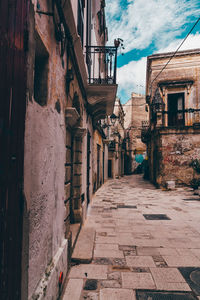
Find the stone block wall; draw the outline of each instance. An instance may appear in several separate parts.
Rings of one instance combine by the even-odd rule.
[[[190,181],[195,177],[200,177],[193,169],[190,165],[192,159],[200,159],[200,129],[195,129],[191,127],[184,130],[176,130],[169,129],[161,130],[159,139],[157,136],[156,150],[158,162],[157,167],[157,171],[156,180],[159,185],[165,185],[166,181],[170,180],[174,180],[177,184],[190,185]],[[160,142],[157,140],[160,139]]]

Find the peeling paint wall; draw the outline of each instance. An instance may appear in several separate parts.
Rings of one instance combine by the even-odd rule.
[[[24,191],[26,203],[26,227],[24,230],[24,238],[29,244],[25,246],[28,260],[27,267],[27,287],[28,291],[23,291],[24,299],[32,299],[38,292],[39,286],[42,290],[38,295],[40,294],[41,299],[49,299],[51,294],[51,299],[56,299],[58,294],[58,277],[61,270],[66,276],[68,260],[66,253],[67,251],[67,241],[65,238],[65,224],[66,210],[64,202],[65,198],[64,182],[65,178],[66,142],[66,129],[64,111],[66,103],[65,77],[66,69],[66,55],[61,60],[59,46],[55,39],[52,17],[37,14],[36,12],[32,12],[29,26],[29,45],[27,94],[27,107],[25,127],[25,147],[24,170]],[[37,71],[36,66],[38,56],[42,59],[44,55],[47,63],[46,68],[46,77],[41,77],[41,80],[36,83],[35,75]],[[40,93],[36,101],[37,87],[43,86],[43,80],[46,80],[46,103],[40,103]],[[51,5],[46,1],[39,1],[40,5],[40,10],[46,11],[50,11]],[[44,283],[42,280],[48,272],[48,278]],[[36,3],[34,0],[35,8],[36,10]],[[41,63],[37,66],[41,68]]]
[[[190,182],[196,174],[193,169],[190,165],[192,159],[200,159],[200,130],[198,131],[191,130],[186,133],[181,133],[181,132],[177,135],[176,133],[172,133],[168,135],[162,135],[161,140],[162,145],[160,150],[162,151],[162,155],[160,165],[160,173],[162,177],[162,182],[165,182],[169,180],[175,180],[177,184],[190,184]],[[158,180],[159,182],[159,175]]]
[[[65,143],[64,116],[58,114],[56,110],[51,107],[42,108],[36,103],[29,103],[27,110],[27,116],[25,142],[25,181],[24,179],[25,194],[28,206],[29,216],[29,296],[33,293],[39,281],[47,266],[51,261],[57,250],[60,246],[64,238],[64,221],[65,217],[64,196],[64,184],[65,170],[64,166],[65,156]]]

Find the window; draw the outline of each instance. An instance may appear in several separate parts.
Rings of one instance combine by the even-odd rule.
[[[47,104],[48,96],[48,66],[49,56],[47,51],[42,41],[37,32],[35,33],[36,41],[35,58],[34,79],[34,98],[36,102],[42,106],[46,105]]]
[[[185,125],[184,108],[184,93],[176,93],[174,94],[168,94],[168,126],[183,126]]]
[[[77,27],[78,33],[81,39],[82,46],[83,46],[84,36],[84,14],[85,0],[78,0],[78,12],[77,16],[78,18],[77,23]]]
[[[99,34],[101,37],[102,33],[106,32],[105,31],[105,18],[104,9],[102,9],[97,13],[99,24]]]

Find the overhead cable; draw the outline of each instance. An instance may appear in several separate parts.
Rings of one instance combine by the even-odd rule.
[[[190,30],[189,32],[181,43],[173,54],[165,65],[153,80],[150,85],[150,91],[153,83],[159,76],[167,66],[174,57],[183,44],[191,33],[196,26],[200,20],[200,18],[198,18],[198,19]]]

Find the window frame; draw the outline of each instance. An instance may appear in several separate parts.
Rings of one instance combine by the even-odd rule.
[[[168,93],[167,96],[167,111],[168,119],[167,121],[168,127],[181,127],[185,126],[185,92],[176,92],[172,93]],[[180,111],[178,108],[178,101],[180,98],[181,96],[182,98],[182,108]],[[181,114],[182,114],[182,118],[180,120],[177,116]],[[175,108],[174,110],[169,108],[171,107],[170,106]],[[174,104],[173,102],[174,100]],[[175,102],[176,100],[176,104]],[[171,105],[170,103],[171,101]]]

